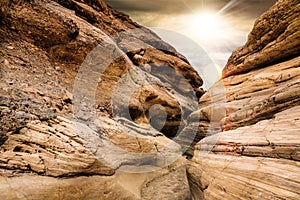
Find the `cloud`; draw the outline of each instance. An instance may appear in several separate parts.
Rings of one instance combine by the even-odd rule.
[[[106,2],[114,8],[128,13],[137,12],[143,13],[144,12],[150,13],[171,14],[185,14],[197,12],[202,9],[206,9],[219,10],[227,6],[226,12],[235,12],[242,13],[245,15],[255,15],[256,17],[276,2],[276,0],[106,0]]]
[[[152,27],[161,27],[175,30],[184,29],[185,22],[184,24],[181,19],[188,20],[186,16],[195,15],[199,14],[204,10],[209,10],[216,13],[221,17],[231,22],[232,28],[238,29],[243,38],[250,31],[254,21],[258,17],[266,10],[274,4],[277,0],[106,0],[106,2],[114,8],[127,14],[135,21],[145,26]]]

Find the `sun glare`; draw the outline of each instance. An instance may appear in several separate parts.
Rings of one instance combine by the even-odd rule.
[[[190,26],[192,26],[195,31],[196,29],[196,34],[204,39],[209,38],[216,38],[216,37],[222,30],[222,22],[221,20],[216,14],[208,12],[204,12],[197,15],[195,15],[192,17]]]

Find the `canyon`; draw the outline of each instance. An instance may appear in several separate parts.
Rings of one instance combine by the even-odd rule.
[[[185,57],[150,30],[134,22],[126,15],[111,8],[103,0],[1,0],[0,5],[0,117],[0,199],[183,199],[299,199],[300,195],[300,68],[300,5],[298,0],[280,0],[266,12],[257,19],[245,45],[235,50],[230,57],[219,81],[206,91],[201,88],[203,80]]]

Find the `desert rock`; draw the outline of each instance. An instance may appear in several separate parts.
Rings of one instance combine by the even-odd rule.
[[[0,116],[0,169],[1,173],[0,184],[1,198],[8,199],[24,198],[37,199],[152,199],[154,195],[166,199],[190,199],[190,193],[185,171],[187,162],[182,156],[182,147],[169,138],[177,134],[186,124],[184,118],[197,108],[198,99],[204,92],[199,88],[202,84],[202,80],[185,58],[151,31],[135,23],[126,15],[111,8],[102,0],[92,1],[67,0],[59,1],[50,0],[10,1],[0,2],[0,64]],[[109,61],[103,68],[99,68],[99,63]],[[174,75],[169,77],[166,73]]]
[[[223,71],[223,78],[214,84],[199,100],[200,109],[191,114],[189,122],[198,127],[198,138],[202,139],[196,144],[194,156],[188,166],[187,172],[193,198],[194,199],[298,199],[300,195],[299,191],[300,187],[299,178],[299,135],[300,131],[299,124],[300,71],[299,38],[299,1],[279,1],[268,11],[257,20],[246,44],[234,51]],[[197,116],[200,116],[202,122],[198,126],[196,122]]]

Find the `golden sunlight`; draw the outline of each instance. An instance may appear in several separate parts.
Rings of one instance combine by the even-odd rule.
[[[220,16],[215,13],[211,12],[200,12],[202,13],[190,16],[190,23],[188,24],[189,28],[188,29],[193,31],[193,34],[198,38],[202,40],[209,40],[222,38],[227,37],[226,29],[228,28],[228,23],[227,23],[225,18]]]
[[[217,18],[219,17],[213,13],[209,12],[203,12],[202,14],[196,15],[192,17],[190,26],[191,26],[196,30],[198,35],[203,37],[214,38],[216,34],[219,34],[221,27],[221,19]]]

